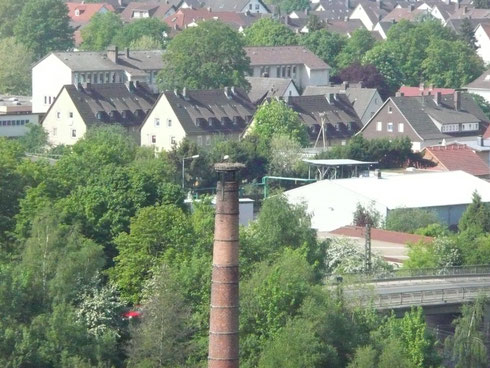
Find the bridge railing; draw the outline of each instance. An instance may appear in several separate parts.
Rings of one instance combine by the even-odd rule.
[[[373,274],[349,273],[338,275],[328,275],[326,279],[329,280],[344,278],[352,280],[367,281],[376,281],[419,278],[432,278],[448,277],[452,276],[457,277],[484,275],[490,275],[490,265],[473,265],[469,266],[457,266],[441,268],[399,269],[397,269],[390,272],[385,272],[378,274]]]
[[[449,303],[460,303],[475,300],[479,295],[483,294],[490,295],[490,285],[489,286],[445,288],[410,292],[401,292],[385,294],[374,296],[372,300],[375,307],[379,309],[384,309],[403,308],[412,306],[435,305]]]

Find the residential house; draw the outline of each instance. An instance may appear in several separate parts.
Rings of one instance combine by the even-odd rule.
[[[481,195],[483,203],[490,203],[490,183],[463,171],[449,171],[445,172],[430,172],[402,174],[390,174],[382,172],[380,176],[376,176],[330,180],[322,180],[287,191],[284,194],[290,203],[306,205],[307,212],[311,214],[311,221],[312,227],[321,231],[330,231],[353,223],[353,214],[358,204],[372,207],[380,213],[382,218],[386,218],[390,211],[400,208],[416,208],[434,211],[442,223],[452,226],[456,226],[467,207],[472,201],[473,194],[476,190]]]
[[[208,9],[203,8],[201,9],[180,9],[175,13],[165,18],[164,21],[171,29],[173,33],[180,31],[189,27],[196,27],[200,21],[209,20],[218,20],[229,25],[230,26],[240,32],[254,22],[261,18],[262,14],[255,14],[239,13],[227,11],[211,11]]]
[[[461,170],[478,177],[483,178],[490,178],[490,169],[487,162],[486,162],[472,149],[467,144],[453,143],[448,143],[450,144],[426,147],[422,152],[425,159],[433,163],[435,165],[429,168],[430,170],[447,171]]]
[[[328,85],[331,67],[317,56],[306,48],[302,46],[272,46],[270,47],[245,47],[246,54],[250,59],[251,77],[271,77],[292,79],[299,89],[303,89],[309,85]]]
[[[377,23],[373,29],[373,31],[374,31],[378,32],[383,40],[385,40],[387,39],[387,35],[389,30],[396,22],[392,21],[389,22],[381,21]]]
[[[122,126],[139,141],[139,129],[146,115],[151,109],[157,97],[145,84],[129,82],[125,84],[120,83],[108,84],[93,84],[89,83],[63,86],[57,97],[47,112],[42,122],[42,126],[48,133],[49,143],[55,145],[72,145],[82,138],[88,129],[94,126],[108,124]]]
[[[224,12],[247,13],[254,13],[267,14],[271,13],[267,5],[261,0],[202,0],[203,7],[207,8],[214,12],[215,11]]]
[[[358,85],[352,85],[345,81],[343,84],[330,86],[308,86],[303,93],[303,96],[310,95],[326,95],[330,93],[337,93],[346,95],[354,108],[363,125],[367,123],[383,104],[383,101],[376,88],[366,88],[362,87],[362,84]]]
[[[476,51],[486,64],[490,63],[490,22],[486,24],[480,24],[476,27],[474,35],[476,40],[476,44],[478,47]]]
[[[348,98],[345,94],[331,93],[326,95],[292,96],[286,97],[285,101],[289,107],[297,113],[301,122],[306,126],[310,140],[310,143],[313,148],[322,149],[337,145],[345,145],[349,139],[357,133],[362,126],[361,122]],[[256,122],[255,118],[247,132],[251,130]]]
[[[428,10],[424,9],[417,8],[413,5],[409,5],[409,8],[395,8],[390,12],[383,17],[383,22],[390,22],[394,23],[398,22],[403,19],[403,20],[407,20],[412,22],[416,21],[429,14],[430,14]]]
[[[379,0],[374,1],[363,1],[358,4],[354,9],[350,15],[348,19],[359,19],[369,31],[373,30],[376,24],[380,21],[390,12],[397,6],[391,2]]]
[[[343,20],[329,20],[326,22],[326,26],[329,32],[338,33],[346,36],[350,38],[352,34],[355,30],[362,29],[366,29],[362,22],[357,19],[347,19]]]
[[[312,6],[311,12],[307,9],[303,11],[294,11],[289,14],[290,18],[307,18],[311,15],[315,15],[323,20],[344,20],[349,17],[352,10],[350,7],[350,2],[342,0],[331,0],[325,1],[323,0]]]
[[[455,89],[447,88],[439,88],[432,85],[426,86],[423,82],[417,87],[407,86],[403,85],[399,88],[398,92],[403,96],[409,97],[418,96],[427,96],[434,95],[439,92],[443,95],[447,95],[451,94],[451,95],[455,93]]]
[[[28,124],[39,124],[39,114],[32,114],[32,105],[30,97],[22,96],[0,95],[0,137],[17,137],[25,135],[28,131]]]
[[[476,79],[470,83],[463,87],[470,93],[476,94],[482,97],[488,102],[490,103],[490,68],[481,75]]]
[[[413,149],[420,152],[424,147],[457,141],[472,141],[483,134],[488,125],[488,120],[480,108],[470,95],[457,91],[452,95],[444,95],[437,93],[433,96],[426,96],[412,97],[400,96],[390,97],[363,128],[360,133],[367,139],[382,138],[396,138],[407,137],[411,140]]]
[[[280,98],[287,98],[287,96],[299,96],[299,92],[291,79],[261,77],[260,77],[245,77],[250,84],[251,88],[248,94],[251,101],[256,105],[261,104],[264,100],[277,97]]]
[[[168,3],[162,2],[130,2],[126,7],[121,13],[120,16],[123,21],[127,23],[131,22],[135,20],[146,18],[157,18],[163,20],[164,18],[173,14],[176,12],[176,7]]]
[[[371,246],[371,251],[381,257],[386,261],[400,266],[404,261],[408,259],[408,255],[409,245],[422,242],[430,245],[435,239],[427,236],[387,230],[376,228],[371,228],[370,234]],[[366,238],[366,229],[363,227],[348,225],[326,232],[320,232],[318,237],[332,239],[347,239],[353,242],[362,249],[364,249]]]
[[[33,96],[32,105],[34,113],[46,113],[63,86],[68,84],[89,83],[93,84],[124,83],[128,81],[137,81],[147,83],[153,90],[157,90],[156,79],[157,73],[163,68],[162,50],[136,51],[125,50],[121,53],[116,46],[104,52],[52,52],[36,63],[32,69],[32,90]]]
[[[481,9],[475,8],[467,5],[463,5],[465,6],[462,6],[457,9],[451,14],[449,19],[463,19],[467,18],[472,19],[486,19],[490,18],[490,9]]]
[[[460,34],[462,25],[465,20],[469,20],[474,30],[480,24],[484,25],[489,24],[490,24],[490,18],[484,19],[463,18],[465,19],[448,19],[445,25],[445,26],[453,31],[457,34]]]
[[[229,138],[234,138],[238,139],[251,120],[256,108],[251,102],[244,90],[240,88],[228,87],[223,89],[205,90],[188,90],[184,88],[181,92],[177,91],[166,91],[162,93],[151,111],[146,118],[141,128],[141,145],[153,147],[158,151],[171,149],[178,145],[185,137],[200,146],[210,146],[214,139]]]
[[[482,137],[477,137],[477,139],[473,141],[465,141],[464,144],[468,146],[472,150],[490,167],[490,125]]]

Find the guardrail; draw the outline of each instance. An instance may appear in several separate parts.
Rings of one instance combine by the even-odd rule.
[[[409,292],[402,292],[383,294],[375,296],[374,295],[373,304],[377,309],[387,309],[402,308],[414,306],[435,305],[450,303],[457,303],[470,301],[474,300],[483,293],[490,296],[490,284],[489,286],[469,287],[446,288]]]
[[[370,281],[386,281],[399,279],[424,278],[436,278],[452,276],[459,277],[481,275],[490,275],[490,265],[474,265],[470,266],[457,266],[442,268],[431,268],[409,269],[398,269],[380,274],[356,273],[351,273],[331,275],[326,275],[326,280],[330,280],[345,277],[343,278],[355,280],[358,279],[363,282]]]

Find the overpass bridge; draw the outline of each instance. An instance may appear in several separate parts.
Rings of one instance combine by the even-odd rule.
[[[345,275],[345,280],[354,280],[344,287],[344,296],[359,300],[362,304],[371,304],[379,310],[401,310],[408,309],[414,306],[423,306],[426,313],[457,313],[461,304],[475,300],[477,296],[482,295],[490,296],[490,265],[479,265],[475,266],[453,267],[438,269],[400,270],[380,276],[363,276]]]

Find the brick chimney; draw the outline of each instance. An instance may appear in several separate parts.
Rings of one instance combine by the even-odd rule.
[[[109,60],[116,64],[118,63],[118,47],[116,46],[109,46],[107,50],[107,56]]]
[[[213,250],[213,262],[211,296],[208,364],[208,368],[239,368],[239,362],[239,239],[239,208],[237,175],[239,170],[245,167],[241,163],[217,163],[215,169],[221,177],[217,184],[216,201],[215,236]]]
[[[461,109],[461,91],[455,91],[454,94],[454,107],[456,111],[462,110]]]

